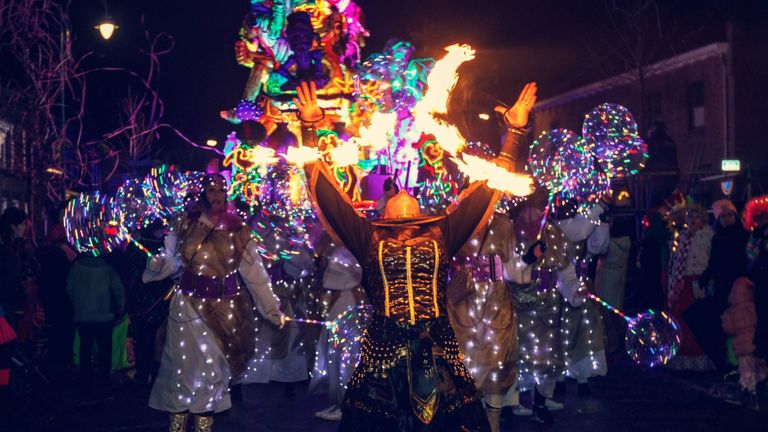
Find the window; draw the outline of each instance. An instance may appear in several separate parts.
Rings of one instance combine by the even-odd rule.
[[[703,127],[705,123],[704,86],[703,81],[697,81],[688,85],[688,118],[689,130],[692,130]]]
[[[651,125],[657,120],[660,120],[662,117],[662,103],[661,94],[656,93],[648,96],[646,100],[646,108],[645,118],[646,124]]]

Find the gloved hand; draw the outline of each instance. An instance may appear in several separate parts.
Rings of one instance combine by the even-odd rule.
[[[575,292],[570,302],[572,306],[576,307],[580,307],[586,300],[588,297],[588,291],[585,286]]]
[[[147,265],[147,269],[153,272],[157,273],[161,271],[163,267],[164,263],[164,257],[161,255],[154,255],[149,261]]]
[[[546,251],[546,244],[542,241],[537,241],[532,244],[522,258],[525,263],[529,265],[535,263]]]
[[[289,318],[280,310],[279,310],[269,312],[265,315],[266,319],[276,326],[281,330],[285,325]]]

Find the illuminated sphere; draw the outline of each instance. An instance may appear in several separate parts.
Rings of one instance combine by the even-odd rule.
[[[143,179],[142,186],[146,200],[154,206],[154,216],[161,218],[168,218],[172,217],[184,209],[189,203],[190,198],[195,200],[201,188],[199,184],[199,174],[182,172],[172,165],[163,165],[152,169]]]
[[[124,226],[130,231],[141,229],[152,221],[155,206],[149,201],[145,195],[141,180],[133,178],[125,181],[118,189],[116,193],[115,200],[122,213]]]
[[[544,132],[534,141],[530,148],[528,162],[528,168],[535,181],[538,185],[546,188],[552,193],[557,193],[567,190],[573,190],[581,177],[590,175],[594,168],[594,160],[585,141],[572,131],[565,129],[553,129]]]
[[[127,232],[121,221],[123,217],[118,206],[113,198],[97,192],[80,194],[82,195],[69,201],[65,210],[63,221],[68,242],[76,248],[80,253],[88,253],[96,256],[111,252],[126,238]]]
[[[610,103],[604,103],[593,109],[585,118],[582,129],[582,135],[589,144],[600,166],[610,178],[617,178],[635,174],[646,165],[648,157],[648,150],[638,131],[638,127],[632,115],[627,108],[621,105]]]
[[[370,305],[356,305],[351,307],[336,317],[331,328],[332,342],[336,345],[346,345],[352,348],[351,344],[359,341],[362,335],[363,330],[367,327],[369,321],[373,314],[373,307]]]
[[[667,364],[676,354],[681,343],[680,334],[680,328],[674,318],[664,312],[656,312],[649,310],[629,320],[625,341],[625,345],[628,354],[636,363],[652,367]]]

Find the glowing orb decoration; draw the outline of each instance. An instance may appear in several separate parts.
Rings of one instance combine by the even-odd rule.
[[[635,174],[645,166],[648,158],[648,151],[647,146],[639,135],[637,124],[628,109],[621,105],[610,103],[603,103],[586,115],[582,129],[582,136],[593,147],[593,151],[601,167],[609,177],[617,178]]]
[[[373,314],[373,306],[364,304],[352,306],[337,316],[335,320],[330,322],[329,326],[332,335],[333,347],[342,346],[342,358],[349,359],[357,347],[354,345],[360,340],[363,331],[367,326],[369,321]],[[357,352],[358,357],[360,352]]]
[[[649,310],[628,320],[628,327],[625,339],[625,346],[628,354],[636,363],[652,367],[667,364],[676,354],[681,343],[680,334],[680,328],[674,318],[664,312],[656,312]]]
[[[80,253],[89,253],[95,256],[111,252],[126,238],[127,232],[122,223],[122,215],[116,202],[110,197],[97,192],[85,193],[74,199],[70,200],[66,208],[63,220],[68,242],[76,248]]]
[[[167,218],[172,216],[185,208],[194,192],[195,180],[199,181],[198,176],[182,172],[172,165],[162,165],[162,166],[151,169],[150,173],[145,176],[142,182],[142,186],[146,199],[155,207],[154,211],[156,216],[162,218]]]
[[[588,176],[594,168],[594,160],[585,141],[573,132],[567,129],[554,129],[544,132],[534,141],[529,150],[528,167],[537,184],[548,189],[552,193],[557,193],[567,190],[573,190],[579,182],[580,178]]]
[[[122,214],[124,227],[130,231],[135,231],[147,225],[152,221],[155,207],[152,202],[148,201],[142,186],[142,180],[133,178],[125,181],[118,189],[116,193],[115,200]]]

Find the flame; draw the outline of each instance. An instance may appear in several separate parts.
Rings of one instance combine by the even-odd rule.
[[[287,162],[300,167],[308,163],[318,160],[320,156],[318,149],[303,146],[301,147],[289,146],[287,152],[284,158]]]
[[[269,165],[274,164],[278,159],[274,150],[270,148],[260,146],[249,148],[240,146],[236,148],[226,156],[223,162],[224,166],[236,165],[241,171],[248,171],[256,167],[261,172]]]
[[[390,137],[394,132],[397,121],[397,113],[384,113],[376,111],[372,114],[370,124],[366,126],[361,127],[359,131],[361,145],[370,147],[373,152],[376,153],[384,148],[388,147]]]
[[[336,147],[331,149],[329,152],[331,156],[334,166],[338,167],[342,167],[354,165],[359,162],[359,155],[360,147],[355,140],[348,140],[350,141],[343,142]]]
[[[511,172],[506,169],[501,167],[490,161],[472,155],[464,154],[462,160],[455,158],[451,159],[457,164],[459,169],[473,181],[477,181],[488,180],[488,187],[516,196],[524,196],[533,193],[533,182],[531,177],[527,175]]]
[[[455,126],[449,124],[435,117],[435,114],[447,114],[447,104],[450,94],[457,82],[458,78],[457,69],[462,63],[474,59],[475,51],[468,45],[455,44],[445,48],[447,54],[441,59],[437,61],[427,77],[428,88],[422,100],[417,103],[413,110],[416,128],[425,133],[433,134],[443,149],[451,155],[457,155],[466,141]]]

